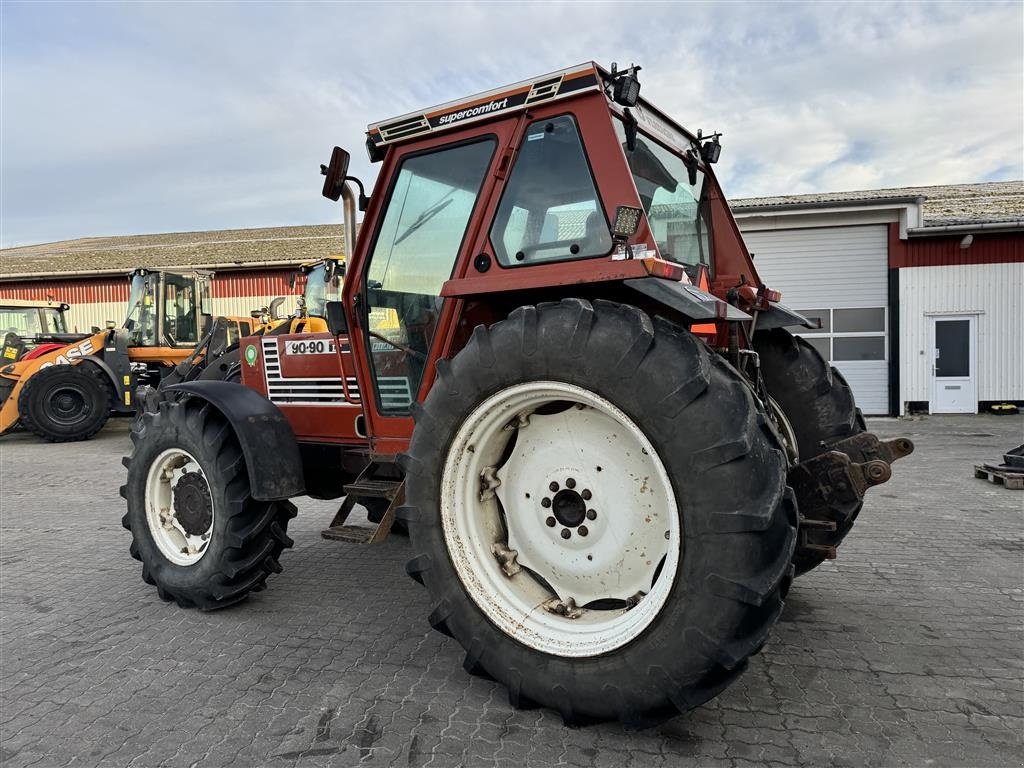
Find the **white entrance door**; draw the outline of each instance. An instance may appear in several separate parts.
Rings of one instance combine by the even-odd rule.
[[[975,318],[971,316],[944,316],[932,318],[933,359],[932,365],[930,413],[977,413],[975,349]]]

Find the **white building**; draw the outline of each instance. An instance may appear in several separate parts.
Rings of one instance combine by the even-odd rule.
[[[1024,402],[1024,183],[1017,181],[737,200],[731,204],[763,282],[783,292],[783,303],[822,319],[821,332],[801,331],[844,375],[853,387],[858,403],[866,414],[896,414],[927,410],[933,413],[976,412],[995,402]]]

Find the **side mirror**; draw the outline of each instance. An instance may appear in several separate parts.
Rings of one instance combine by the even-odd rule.
[[[343,302],[339,301],[328,301],[326,304],[326,319],[329,332],[336,337],[347,334],[347,323],[345,315]]]
[[[338,201],[342,194],[348,169],[350,157],[348,152],[339,147],[335,146],[328,166],[320,165],[321,174],[326,176],[322,192],[323,196],[333,201]]]

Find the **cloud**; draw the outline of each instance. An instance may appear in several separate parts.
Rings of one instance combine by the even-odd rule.
[[[317,169],[335,142],[353,151],[353,172],[371,182],[376,172],[362,153],[365,124],[591,59],[642,64],[643,93],[688,127],[725,131],[720,177],[729,197],[1023,177],[1021,4],[755,4],[479,3],[383,4],[36,4],[4,2],[2,22],[2,157],[0,241],[6,245],[91,235],[326,222],[341,217],[337,207],[320,198]]]

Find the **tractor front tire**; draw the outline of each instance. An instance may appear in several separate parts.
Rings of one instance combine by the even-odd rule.
[[[18,404],[20,421],[27,430],[50,442],[70,442],[90,439],[103,427],[109,417],[112,403],[109,383],[105,380],[103,372],[94,365],[85,362],[75,365],[53,365],[39,370],[30,376],[19,395]]]
[[[241,448],[229,423],[216,409],[196,398],[160,403],[158,412],[145,412],[132,429],[133,453],[123,461],[128,469],[127,483],[120,490],[128,505],[121,524],[133,534],[129,553],[142,563],[142,579],[156,588],[160,597],[184,607],[214,610],[240,602],[249,592],[263,588],[268,575],[280,572],[279,556],[294,543],[287,535],[288,521],[295,516],[296,507],[289,501],[257,501],[251,497],[248,472]]]
[[[684,329],[626,304],[571,300],[520,308],[492,327],[477,326],[469,343],[451,360],[437,362],[438,377],[422,407],[414,409],[416,425],[405,466],[408,504],[397,513],[408,523],[414,553],[406,571],[428,589],[434,606],[429,623],[464,646],[466,671],[501,681],[514,707],[545,706],[559,711],[567,725],[618,719],[630,727],[648,727],[704,703],[730,684],[764,643],[779,614],[791,577],[797,518],[779,438],[737,372]]]
[[[782,410],[796,437],[800,462],[806,461],[828,450],[829,445],[865,431],[866,427],[862,414],[856,406],[852,390],[841,373],[827,362],[814,347],[805,340],[781,328],[755,333],[754,346],[759,356],[761,371],[769,393]],[[850,531],[862,506],[861,502],[831,507],[826,521],[836,523],[836,531],[812,529],[803,534],[811,544],[823,547],[838,546]],[[793,556],[797,575],[801,575],[820,565],[826,558],[821,549],[810,550],[798,548]]]

